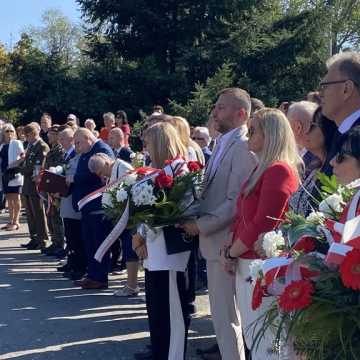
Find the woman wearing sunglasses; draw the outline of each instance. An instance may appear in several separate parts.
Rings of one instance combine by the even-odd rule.
[[[24,150],[22,142],[17,139],[15,129],[12,124],[8,123],[2,128],[3,142],[0,148],[0,155],[3,189],[9,210],[9,223],[1,228],[10,231],[19,229],[19,217],[21,206],[20,194],[23,183],[23,177],[17,169],[18,163],[24,155]]]
[[[317,204],[316,198],[320,196],[317,190],[317,173],[322,171],[322,168],[327,158],[327,154],[331,149],[334,135],[337,130],[337,125],[322,114],[320,106],[315,112],[313,116],[312,121],[308,126],[308,131],[302,136],[305,149],[316,157],[306,166],[305,172],[300,186],[298,190],[291,198],[289,204],[290,209],[296,213],[302,215],[307,216]]]

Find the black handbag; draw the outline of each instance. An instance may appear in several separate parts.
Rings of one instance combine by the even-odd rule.
[[[192,250],[194,246],[194,237],[187,235],[183,229],[177,228],[173,226],[167,226],[163,228],[163,232],[165,241],[166,249],[168,255],[179,253]]]
[[[13,167],[15,168],[7,168],[3,175],[4,178],[6,182],[8,182],[14,179],[19,172],[20,174],[20,171],[18,167]]]

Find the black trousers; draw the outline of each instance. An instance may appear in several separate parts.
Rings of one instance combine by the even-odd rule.
[[[70,266],[73,270],[81,272],[85,272],[87,263],[85,250],[82,235],[81,220],[67,218],[63,218],[65,235],[68,253],[68,262]]]
[[[188,301],[188,295],[186,287],[185,273],[173,271],[153,271],[145,270],[145,282],[146,304],[148,315],[153,360],[178,360],[185,359],[186,347],[188,330],[190,323],[190,318],[187,305]]]

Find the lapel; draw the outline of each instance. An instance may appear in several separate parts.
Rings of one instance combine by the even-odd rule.
[[[234,132],[228,140],[220,156],[216,169],[212,170],[212,166],[215,159],[216,152],[217,154],[216,147],[209,161],[209,166],[207,167],[207,171],[205,175],[205,186],[204,190],[208,187],[209,187],[215,176],[218,170],[221,165],[221,163],[229,151],[232,146],[236,141],[237,139],[246,133],[246,129],[245,127],[241,127],[241,128]]]

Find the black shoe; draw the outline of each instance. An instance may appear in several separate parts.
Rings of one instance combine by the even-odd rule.
[[[43,254],[47,255],[51,252],[55,250],[57,248],[52,244],[48,247],[44,248],[41,252]]]
[[[218,344],[214,344],[214,345],[208,348],[204,349],[197,349],[196,352],[198,355],[202,355],[213,354],[220,353],[219,347]]]
[[[22,249],[23,248],[27,248],[34,245],[36,243],[32,240],[27,243],[21,244]]]
[[[62,272],[71,272],[72,270],[71,266],[69,264],[65,264],[65,265],[58,267],[57,266],[57,271]]]
[[[139,360],[151,360],[153,359],[152,354],[152,352],[150,351],[145,351],[147,352],[143,352],[135,353],[134,355],[134,359]]]
[[[28,247],[26,248],[29,250],[41,250],[45,249],[45,244],[34,244]]]

